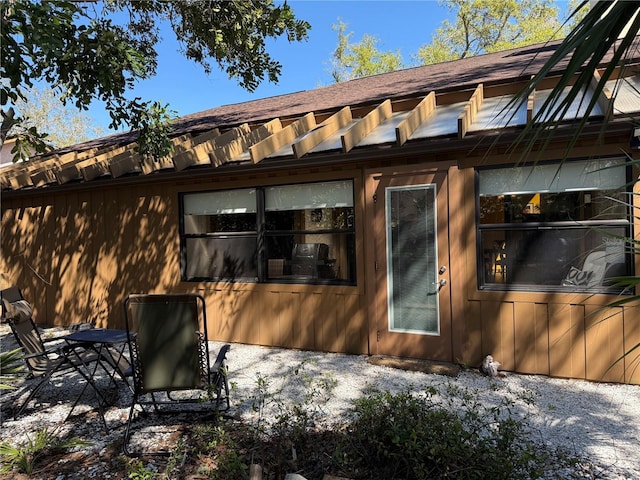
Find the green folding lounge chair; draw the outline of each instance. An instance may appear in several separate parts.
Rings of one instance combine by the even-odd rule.
[[[225,344],[220,351],[215,362],[211,365],[209,357],[205,301],[202,296],[195,294],[156,294],[146,295],[134,294],[124,301],[125,319],[129,342],[134,390],[124,441],[124,452],[131,456],[128,447],[136,404],[144,410],[148,405],[155,413],[193,411],[203,412],[203,405],[207,407],[204,411],[220,410],[223,402],[225,410],[229,408],[229,391],[227,377],[226,354],[231,346]]]

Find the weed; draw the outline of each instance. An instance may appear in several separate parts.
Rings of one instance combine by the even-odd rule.
[[[128,478],[132,480],[152,480],[157,478],[157,473],[151,470],[144,466],[143,462],[139,460],[134,460],[129,464],[128,469]]]
[[[506,401],[496,406],[485,405],[477,392],[449,384],[440,394],[434,387],[420,394],[408,390],[397,394],[386,392],[372,393],[355,401],[344,436],[336,450],[334,458],[341,469],[356,477],[393,479],[452,478],[464,479],[481,478],[503,479],[520,478],[540,478],[549,464],[568,465],[575,459],[555,454],[530,440],[528,424],[512,414],[513,401]]]
[[[47,427],[36,431],[33,438],[27,436],[26,444],[21,446],[17,446],[5,441],[0,443],[0,455],[3,465],[0,470],[5,474],[14,470],[28,475],[32,474],[39,460],[58,451],[79,446],[85,446],[91,443],[76,438],[66,439],[58,438],[55,431],[50,431]]]

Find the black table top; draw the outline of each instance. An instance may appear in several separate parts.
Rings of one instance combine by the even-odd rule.
[[[125,330],[109,329],[96,328],[92,329],[81,330],[62,337],[68,341],[87,343],[94,343],[115,344],[127,342],[127,331]]]

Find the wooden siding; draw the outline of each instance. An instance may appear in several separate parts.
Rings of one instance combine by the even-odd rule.
[[[549,375],[555,377],[576,378],[596,381],[640,383],[640,374],[637,370],[638,354],[625,355],[639,340],[638,335],[639,313],[637,308],[608,308],[595,305],[530,302],[523,300],[513,301],[477,300],[468,302],[466,314],[474,320],[467,323],[470,342],[466,346],[466,361],[472,365],[478,365],[485,354],[491,354],[502,363],[502,369],[519,373]]]
[[[5,284],[16,283],[34,307],[34,318],[39,325],[64,326],[77,322],[90,322],[99,327],[124,328],[123,302],[128,294],[196,291],[204,295],[208,311],[208,329],[212,339],[293,348],[361,354],[368,353],[366,305],[362,288],[338,286],[256,284],[190,283],[180,281],[179,219],[178,192],[195,189],[228,188],[230,184],[201,184],[150,183],[130,188],[79,189],[59,193],[3,200],[2,270]],[[288,182],[305,181],[304,176],[298,176]]]
[[[237,289],[232,286],[218,289],[205,289],[200,292],[207,300],[208,329],[211,336],[222,341],[246,343],[296,349],[363,354],[368,353],[366,310],[362,295],[341,293],[330,287],[318,288],[309,288],[307,292],[290,290],[281,285],[273,285],[266,289],[260,288],[245,290]]]
[[[6,282],[18,284],[35,307],[35,319],[41,325],[62,325],[89,320],[99,327],[123,327],[122,302],[129,293],[177,292],[196,291],[206,296],[210,335],[215,340],[357,354],[376,353],[376,326],[369,321],[375,314],[376,275],[371,232],[384,232],[384,226],[371,223],[373,198],[364,198],[365,168],[329,167],[313,171],[231,177],[217,180],[205,178],[74,189],[2,199],[2,270]],[[600,381],[640,383],[640,354],[623,355],[640,343],[640,304],[631,304],[616,308],[604,308],[619,296],[558,293],[481,291],[477,289],[474,172],[472,166],[485,160],[465,156],[454,166],[447,162],[451,296],[453,359],[477,368],[486,354],[492,353],[507,371]],[[190,283],[180,281],[179,256],[179,192],[333,179],[355,178],[358,281],[357,287],[305,285]],[[598,153],[619,151],[620,145],[612,145]],[[413,169],[425,169],[438,163],[413,165]],[[506,158],[495,157],[493,163],[506,162]]]
[[[631,350],[640,343],[640,308],[637,301],[621,307],[607,307],[621,298],[615,295],[498,291],[483,291],[478,289],[476,270],[476,239],[475,228],[469,230],[468,225],[475,225],[475,205],[470,202],[462,202],[468,226],[451,232],[451,238],[459,238],[463,245],[467,273],[452,280],[465,294],[463,317],[454,318],[454,324],[464,324],[462,360],[468,365],[479,366],[485,355],[491,354],[502,363],[503,370],[526,374],[536,374],[608,382],[628,382],[640,385],[640,352]],[[462,168],[458,171],[450,171],[450,176],[459,175],[464,177],[464,198],[475,198],[474,168]],[[467,167],[483,163],[479,159],[467,158],[460,165]],[[491,162],[498,163],[507,162],[507,157],[496,157]],[[594,152],[605,154],[605,149],[601,146],[593,148]],[[557,154],[551,149],[545,154],[550,158]],[[636,216],[635,232],[640,231],[640,225]],[[635,270],[640,272],[640,264],[636,258]],[[459,202],[459,196],[449,200]]]

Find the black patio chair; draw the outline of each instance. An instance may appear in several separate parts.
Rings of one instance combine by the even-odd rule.
[[[135,407],[139,405],[144,412],[147,405],[156,413],[179,413],[187,411],[209,413],[220,411],[221,402],[225,402],[225,410],[230,407],[226,360],[230,345],[223,345],[214,364],[210,365],[207,331],[206,310],[204,298],[196,294],[132,294],[124,302],[126,328],[128,333],[134,390],[123,445],[125,454],[132,455],[128,448]]]
[[[20,289],[16,285],[0,291],[0,297],[2,302],[3,320],[8,323],[19,347],[22,351],[24,360],[29,371],[28,377],[39,380],[34,384],[25,386],[30,390],[27,398],[15,412],[14,417],[19,417],[30,402],[45,384],[54,376],[74,370],[84,377],[86,383],[78,399],[83,395],[88,385],[93,383],[93,379],[88,369],[93,367],[96,362],[104,368],[102,361],[109,361],[93,351],[72,351],[67,344],[46,345],[41,336],[40,332],[33,319],[30,305],[23,297]],[[77,404],[77,400],[70,411],[69,416]],[[94,388],[99,396],[100,392]],[[98,400],[104,402],[104,398]]]

